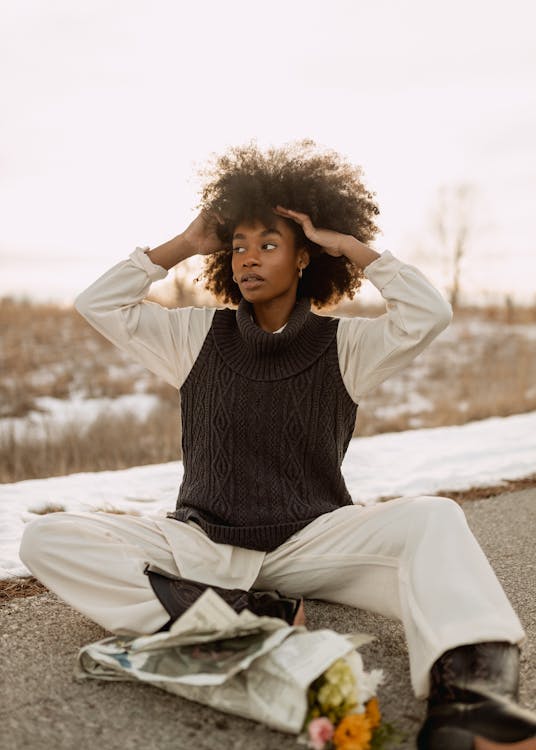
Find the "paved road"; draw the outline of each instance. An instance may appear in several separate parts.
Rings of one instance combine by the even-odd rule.
[[[137,684],[96,681],[75,681],[72,668],[81,645],[106,637],[108,633],[80,615],[50,593],[14,600],[0,608],[2,677],[3,681],[0,708],[0,750],[138,750],[213,750],[217,748],[237,750],[297,750],[295,738],[266,728],[253,722],[226,715],[171,695],[154,687]],[[466,502],[463,506],[470,525],[491,562],[527,632],[528,638],[522,654],[521,701],[536,710],[536,557],[534,539],[536,524],[536,489],[528,489],[477,501]],[[366,668],[383,667],[387,678],[379,694],[385,716],[408,734],[400,749],[413,748],[415,736],[424,714],[424,702],[415,700],[411,690],[403,631],[399,624],[369,613],[317,601],[307,601],[306,614],[310,628],[330,627],[341,632],[360,630],[376,634],[379,639],[362,649]]]

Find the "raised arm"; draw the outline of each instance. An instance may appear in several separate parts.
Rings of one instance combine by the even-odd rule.
[[[198,251],[199,243],[195,236],[183,233],[151,251],[148,247],[138,247],[124,260],[113,266],[77,296],[74,302],[75,308],[92,326],[113,343],[173,386],[180,388],[197,357],[212,320],[214,309],[192,307],[169,309],[145,299],[152,282],[165,278],[170,268]]]
[[[452,310],[450,305],[418,268],[398,260],[390,251],[385,251],[364,268],[364,274],[378,289],[386,301],[386,313],[376,318],[341,318],[338,330],[338,350],[342,376],[349,394],[356,403],[367,393],[390,376],[407,366],[452,320]]]
[[[274,211],[300,224],[306,236],[321,247],[323,251],[332,256],[346,256],[350,261],[364,270],[364,274],[379,290],[387,301],[387,313],[375,319],[355,318],[342,318],[339,322],[337,337],[338,352],[342,378],[351,397],[357,404],[361,397],[395,372],[403,368],[437,336],[452,320],[452,310],[449,304],[419,270],[398,260],[388,251],[380,254],[353,236],[325,228],[315,227],[308,214],[278,205]]]

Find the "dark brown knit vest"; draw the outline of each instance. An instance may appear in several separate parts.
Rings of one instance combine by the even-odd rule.
[[[182,415],[182,438],[184,473],[175,511],[166,515],[180,521],[195,520],[213,541],[270,552],[318,516],[353,502],[339,470],[354,429],[357,407],[345,388],[339,368],[337,345],[338,318],[320,316],[311,312],[309,298],[300,298],[283,331],[276,334],[264,331],[253,321],[251,305],[243,299],[237,310],[217,310],[200,352],[180,391]]]

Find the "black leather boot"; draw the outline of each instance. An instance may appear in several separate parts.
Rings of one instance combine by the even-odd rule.
[[[519,661],[520,651],[517,645],[502,641],[463,645],[452,649],[444,653],[434,664],[431,670],[431,685],[428,700],[428,714],[417,738],[418,750],[472,750],[477,747],[474,742],[481,738],[500,747],[524,750],[536,750],[536,714],[517,705],[519,686]]]
[[[284,619],[288,624],[293,624],[300,608],[303,604],[303,598],[297,599],[283,596],[277,591],[249,591],[238,589],[227,589],[216,586],[212,586],[188,579],[172,577],[160,570],[157,566],[147,563],[144,572],[148,577],[155,594],[170,616],[170,620],[156,632],[169,630],[171,624],[191,606],[207,588],[211,588],[222,598],[238,613],[246,608],[255,614]]]

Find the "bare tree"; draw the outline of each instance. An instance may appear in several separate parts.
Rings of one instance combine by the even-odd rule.
[[[474,230],[474,200],[476,192],[474,185],[467,183],[461,183],[456,185],[443,185],[438,190],[437,204],[432,217],[432,229],[441,247],[441,252],[449,267],[450,283],[448,290],[451,306],[455,309],[459,302],[461,269],[463,260],[469,250],[469,240]]]

